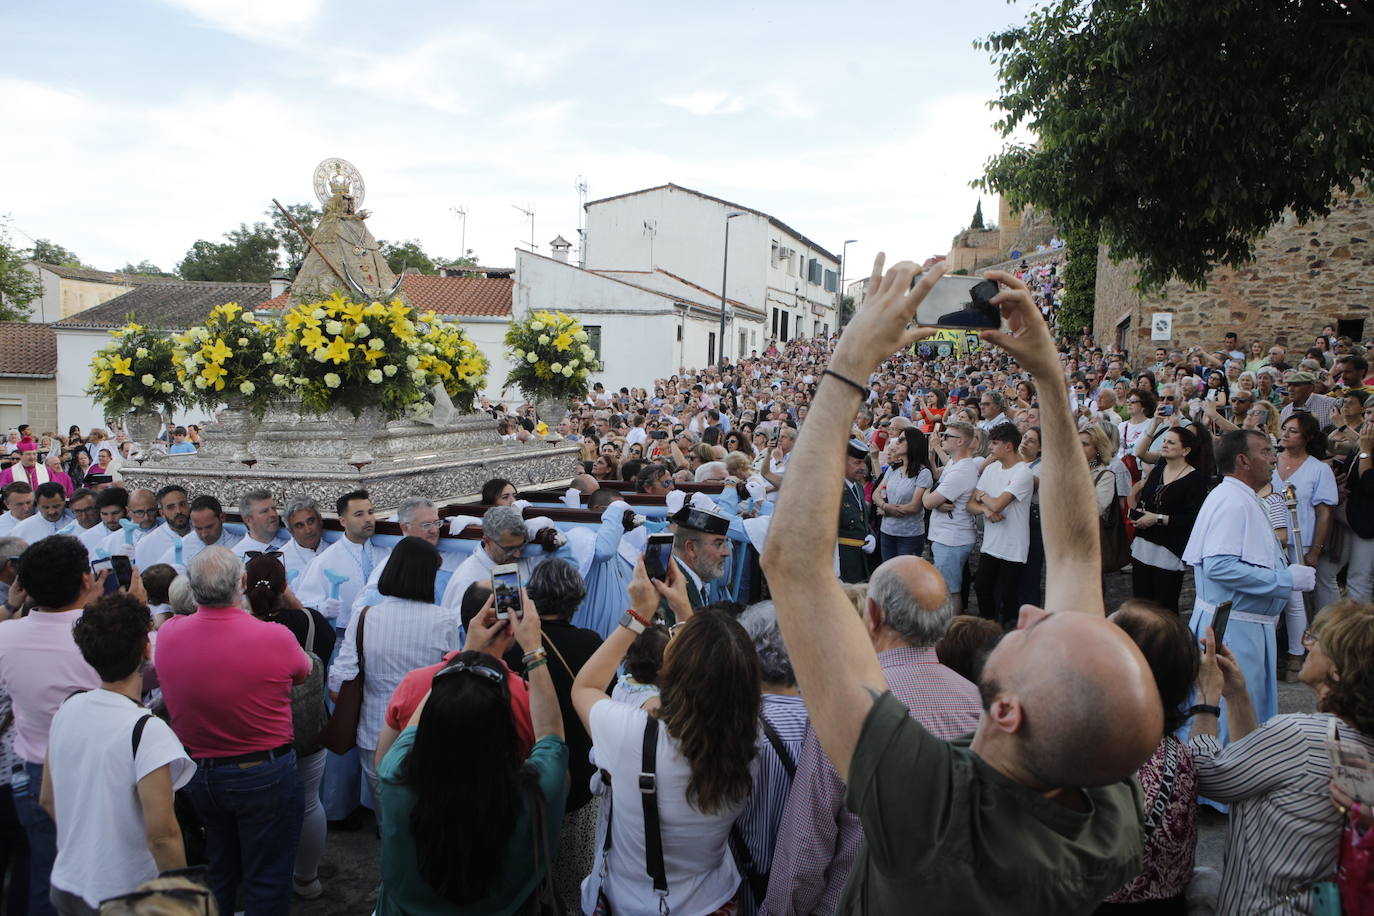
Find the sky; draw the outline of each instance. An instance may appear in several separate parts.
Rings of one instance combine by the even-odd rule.
[[[0,62],[0,103],[9,135],[0,148],[0,216],[8,215],[12,245],[44,237],[71,249],[90,265],[113,270],[146,259],[170,271],[194,242],[264,218],[272,200],[313,203],[312,169],[327,156],[349,159],[363,175],[372,232],[383,240],[418,239],[430,254],[457,256],[464,240],[484,265],[511,266],[515,247],[529,243],[532,226],[518,207],[532,210],[537,251],[559,234],[577,243],[580,177],[592,200],[671,182],[770,213],[836,253],[850,238],[848,279],[864,275],[876,251],[919,260],[948,251],[952,235],[966,227],[981,196],[969,184],[1003,142],[994,129],[995,70],[973,41],[1024,18],[1031,3],[1000,0],[756,4],[701,2],[682,4],[308,0],[76,0],[63,4],[7,4],[3,16],[8,47]],[[997,199],[982,196],[983,213],[995,220]]]

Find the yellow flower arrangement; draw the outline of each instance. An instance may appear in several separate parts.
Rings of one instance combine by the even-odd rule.
[[[173,375],[173,346],[166,332],[146,328],[134,322],[131,315],[128,323],[112,333],[113,341],[96,353],[92,361],[92,373],[87,393],[103,406],[105,415],[121,416],[136,410],[154,410],[165,414],[184,403],[184,395],[181,389],[170,381]]]
[[[184,390],[187,402],[211,409],[227,400],[240,400],[260,414],[270,402],[262,382],[265,373],[269,373],[277,358],[274,347],[277,322],[260,320],[237,304],[232,302],[213,307],[204,323],[172,337],[175,376]]]
[[[513,367],[505,382],[505,388],[517,387],[531,399],[551,398],[562,399],[585,396],[589,386],[588,377],[602,368],[595,353],[587,343],[588,337],[580,322],[560,311],[537,310],[532,312],[519,322],[513,322],[506,335],[507,354]]]

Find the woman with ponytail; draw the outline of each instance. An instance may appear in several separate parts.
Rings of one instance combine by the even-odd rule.
[[[292,708],[297,768],[303,784],[304,814],[293,874],[293,887],[297,895],[307,899],[317,898],[324,892],[317,873],[326,841],[327,823],[319,792],[327,752],[316,740],[326,720],[324,701],[324,665],[332,652],[336,637],[332,624],[316,611],[302,607],[287,585],[284,565],[278,556],[263,554],[248,560],[245,569],[245,594],[251,613],[260,619],[278,623],[288,628],[305,651],[311,655],[311,671],[305,682],[292,688]]]

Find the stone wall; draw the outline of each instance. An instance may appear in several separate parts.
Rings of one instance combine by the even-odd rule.
[[[0,381],[0,415],[6,429],[22,421],[31,425],[36,435],[45,432],[59,431],[57,427],[57,396],[55,379],[49,378],[43,379],[3,377]]]
[[[1251,339],[1305,349],[1324,324],[1364,321],[1357,334],[1368,338],[1374,333],[1374,322],[1369,321],[1374,289],[1374,202],[1367,186],[1350,195],[1341,195],[1329,216],[1300,226],[1290,212],[1255,245],[1255,260],[1239,268],[1219,267],[1211,272],[1202,290],[1172,281],[1162,294],[1142,298],[1132,289],[1136,276],[1133,262],[1111,263],[1104,250],[1099,252],[1094,329],[1096,341],[1103,345],[1119,340],[1127,350],[1165,345],[1181,349],[1194,345],[1217,348],[1225,331],[1235,330],[1246,346]],[[1150,322],[1153,311],[1173,313],[1173,338],[1166,343],[1150,341]]]

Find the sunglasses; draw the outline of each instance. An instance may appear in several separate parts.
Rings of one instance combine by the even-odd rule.
[[[262,557],[280,558],[282,555],[281,551],[273,549],[265,551],[250,550],[244,552],[245,559],[251,560]]]
[[[432,683],[436,682],[441,678],[457,673],[467,673],[487,680],[497,684],[503,684],[506,679],[505,674],[487,665],[478,663],[469,663],[457,661],[442,669],[433,676]]]

